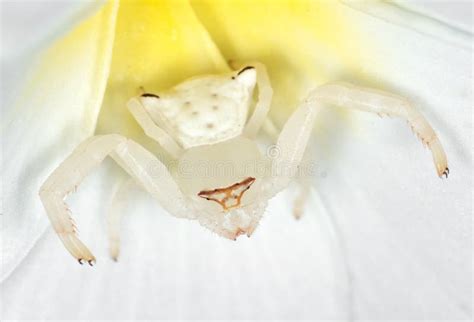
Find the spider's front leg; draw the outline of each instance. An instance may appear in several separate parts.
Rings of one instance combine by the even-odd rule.
[[[405,99],[396,95],[373,89],[358,87],[354,85],[345,83],[334,83],[321,86],[312,91],[292,115],[284,126],[279,136],[275,147],[279,155],[272,160],[272,175],[266,186],[267,197],[271,197],[286,187],[295,176],[307,145],[317,113],[321,109],[323,104],[328,104],[341,106],[383,115],[397,116],[405,119],[425,145],[429,147],[432,153],[438,176],[448,176],[449,172],[447,165],[447,159],[443,148],[435,132],[425,118]]]
[[[76,188],[86,175],[99,165],[107,156],[111,156],[115,161],[145,189],[157,199],[165,210],[178,217],[192,218],[192,213],[188,212],[185,200],[179,188],[163,163],[158,160],[154,155],[136,143],[119,135],[111,134],[112,135],[95,136],[83,142],[75,150],[48,178],[41,188],[39,194],[54,229],[67,249],[79,262],[86,261],[91,265],[96,259],[89,250],[79,239],[68,208],[64,201],[65,196]]]
[[[154,122],[146,110],[143,104],[153,104],[159,97],[153,94],[148,94],[144,93],[138,98],[131,98],[127,104],[128,109],[142,128],[146,135],[158,142],[173,158],[177,159],[182,154],[183,150],[169,134],[158,126]]]
[[[273,92],[268,74],[265,65],[257,62],[253,62],[242,69],[241,72],[247,68],[255,68],[257,77],[258,97],[256,105],[252,114],[246,124],[242,135],[252,139],[256,137],[260,129],[267,119],[267,115],[269,111],[273,94]]]
[[[285,124],[279,135],[276,144],[271,149],[272,158],[271,167],[271,174],[264,186],[265,194],[266,198],[270,198],[288,186],[297,174],[299,166],[304,155],[314,124],[317,115],[321,108],[319,103],[306,99],[293,113]],[[297,208],[303,209],[304,205],[296,203],[294,211],[300,211]]]
[[[435,132],[431,126],[421,113],[406,98],[386,92],[374,89],[361,87],[346,83],[330,83],[319,87],[311,93],[308,99],[328,104],[374,113],[379,115],[396,116],[405,120],[411,127],[413,131],[431,151],[436,170],[439,177],[445,176],[448,177],[449,171],[445,152]]]

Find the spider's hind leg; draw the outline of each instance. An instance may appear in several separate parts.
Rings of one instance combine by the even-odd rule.
[[[107,212],[107,229],[109,244],[109,253],[111,257],[114,261],[117,261],[120,251],[120,229],[123,213],[128,196],[133,188],[137,187],[137,184],[134,179],[130,178],[122,181],[118,184],[113,194],[112,201],[110,206]]]
[[[297,194],[293,201],[293,217],[297,220],[301,219],[304,214],[310,194],[312,187],[312,180],[314,180],[313,171],[314,160],[313,155],[313,149],[311,148],[311,144],[308,144],[303,156],[301,162],[298,167],[298,170],[295,175],[295,179]]]
[[[301,219],[302,215],[304,214],[311,188],[311,185],[308,180],[302,179],[301,180],[297,180],[298,186],[298,193],[296,197],[293,202],[293,217],[297,220]]]

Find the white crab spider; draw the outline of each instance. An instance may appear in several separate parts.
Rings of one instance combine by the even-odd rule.
[[[103,135],[91,137],[78,146],[68,158],[53,172],[42,186],[39,193],[47,213],[56,232],[69,252],[81,263],[87,260],[91,265],[95,259],[91,252],[77,237],[75,227],[64,199],[82,180],[90,172],[108,156],[112,157],[140,186],[154,196],[165,210],[176,217],[194,219],[207,228],[226,238],[234,239],[241,234],[251,235],[262,216],[268,200],[288,185],[295,175],[295,170],[302,158],[318,111],[326,105],[333,105],[385,115],[401,117],[406,120],[418,136],[431,150],[438,176],[448,175],[447,160],[443,149],[434,131],[422,115],[404,98],[388,93],[344,83],[332,83],[321,86],[313,90],[289,118],[279,135],[276,144],[279,154],[276,158],[268,158],[259,151],[255,138],[265,120],[271,103],[272,91],[265,67],[257,62],[238,71],[219,75],[200,76],[185,81],[168,91],[158,95],[146,93],[131,99],[127,104],[130,111],[149,137],[155,140],[177,160],[178,167],[168,168],[151,153],[137,143],[118,134]],[[193,173],[193,165],[204,163],[212,170],[217,164],[225,165],[229,171],[215,175]],[[256,84],[258,88],[257,102],[252,115],[247,118]],[[256,167],[241,167],[249,164],[263,165],[273,171],[263,173]],[[278,172],[280,164],[290,165],[291,171]],[[112,229],[111,241],[118,238],[116,229]],[[118,249],[114,249],[113,257],[117,257]]]

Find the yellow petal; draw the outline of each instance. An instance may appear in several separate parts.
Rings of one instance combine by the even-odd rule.
[[[336,1],[282,1],[264,0],[255,2],[246,0],[232,1],[192,0],[192,4],[199,18],[209,31],[216,43],[227,59],[240,61],[251,60],[259,60],[267,66],[274,89],[274,98],[271,114],[281,125],[289,114],[308,91],[324,81],[341,78],[341,74],[351,72],[351,78],[357,69],[359,60],[369,48],[363,42],[354,23],[346,19],[343,7]]]
[[[189,77],[205,73],[214,73],[228,70],[227,64],[205,30],[197,19],[190,5],[185,0],[173,0],[171,1],[122,1],[119,10],[112,65],[106,94],[99,121],[97,132],[102,133],[118,132],[135,139],[143,143],[148,142],[150,148],[157,145],[144,137],[143,130],[137,125],[126,108],[126,103],[132,96],[137,95],[140,87],[144,87],[147,92],[155,92],[159,90],[164,90]]]

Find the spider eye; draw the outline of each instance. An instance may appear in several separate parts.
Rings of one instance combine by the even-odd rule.
[[[243,73],[248,70],[253,69],[255,68],[252,66],[247,66],[245,67],[239,71],[237,75],[239,75]]]
[[[142,97],[151,97],[159,99],[160,97],[157,95],[150,93],[145,93],[140,96]]]
[[[256,72],[254,67],[252,66],[247,66],[242,69],[238,72],[236,76],[233,77],[233,79],[237,79],[241,83],[250,87],[254,85],[256,81]]]

